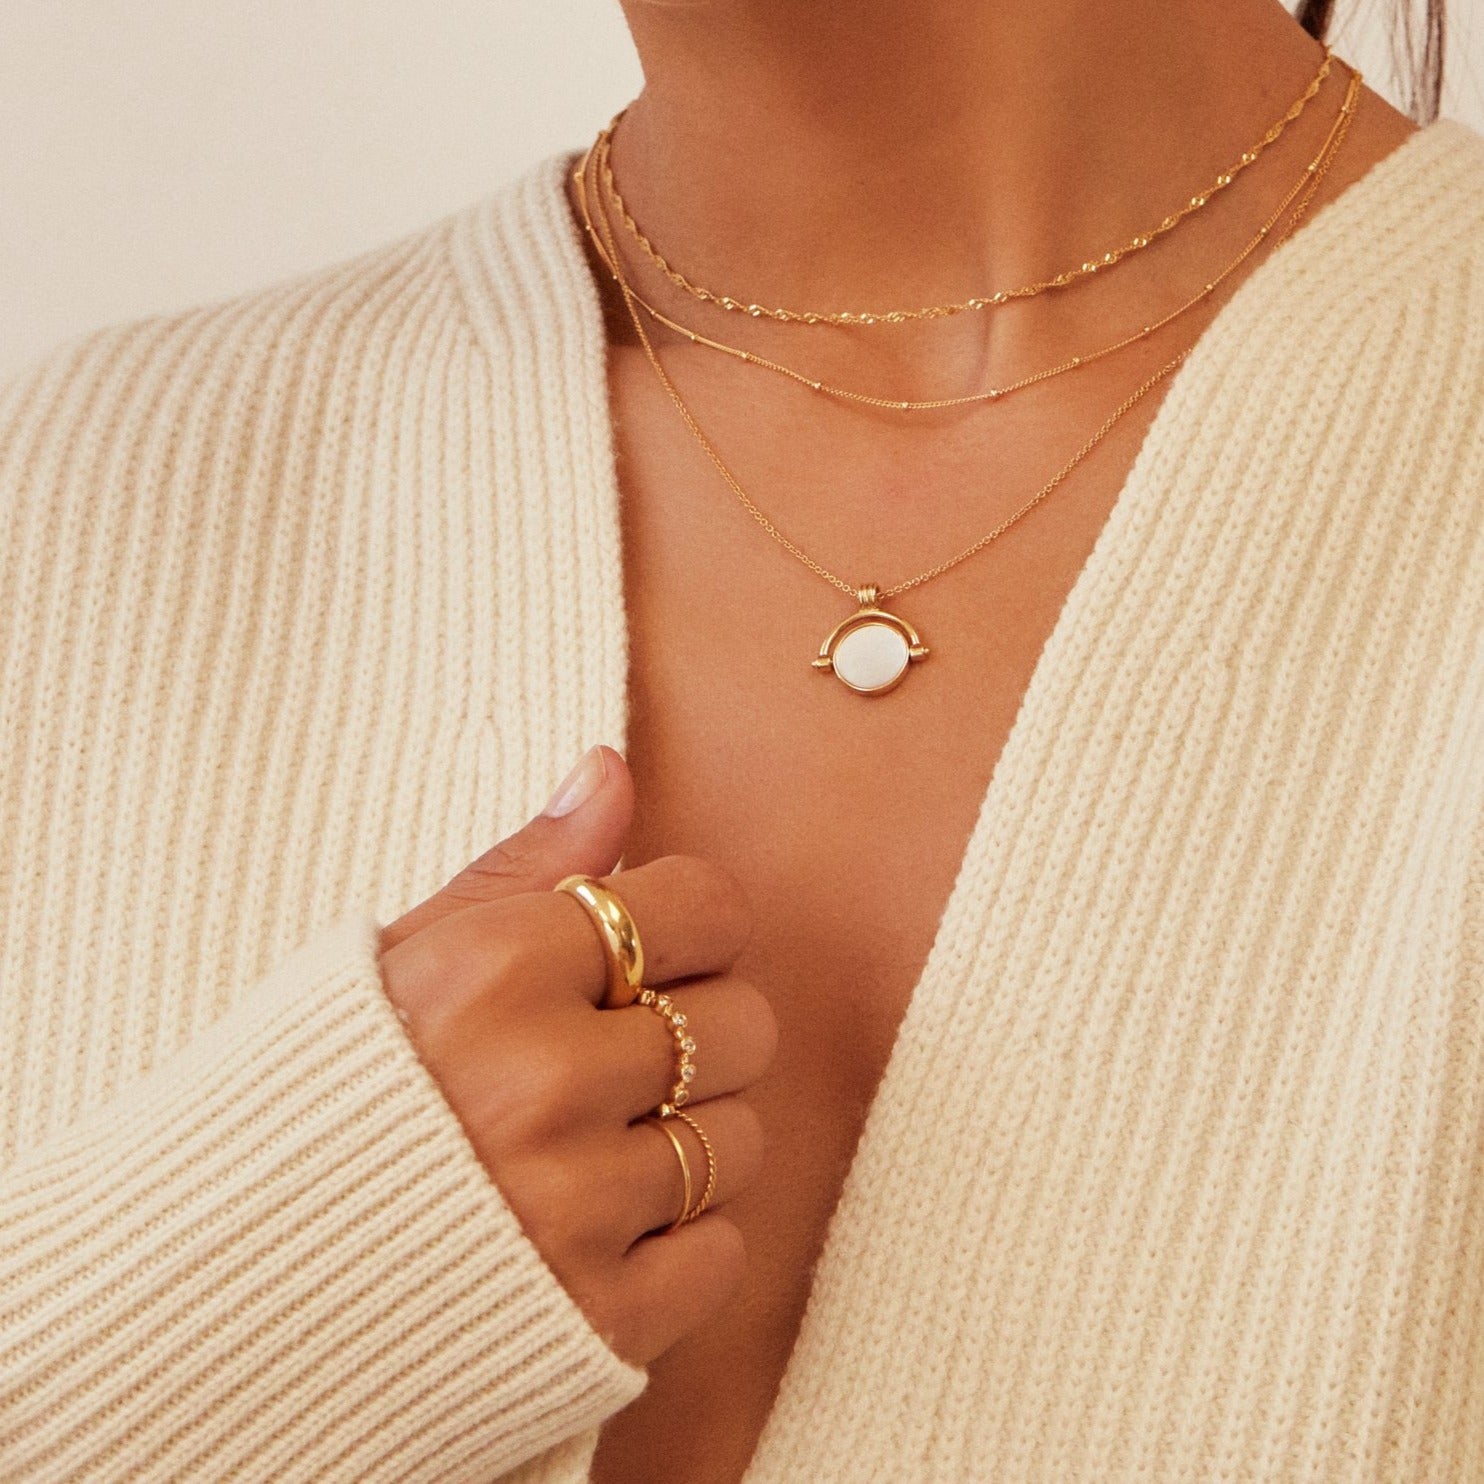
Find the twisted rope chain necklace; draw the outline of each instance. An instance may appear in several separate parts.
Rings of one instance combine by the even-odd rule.
[[[725,310],[792,323],[865,325],[944,317],[968,311],[991,308],[1061,287],[1097,273],[1145,247],[1205,205],[1254,162],[1298,118],[1318,92],[1332,65],[1332,50],[1321,43],[1321,61],[1316,74],[1297,100],[1232,167],[1218,175],[1212,184],[1148,231],[1137,235],[1125,245],[1039,282],[958,302],[906,310],[872,311],[797,311],[751,303],[701,287],[672,265],[638,226],[618,190],[610,169],[604,166],[603,183],[628,233],[651,261],[674,285],[693,297]],[[615,115],[600,137],[610,137],[628,108]]]
[[[946,572],[984,549],[1062,484],[1139,401],[1180,367],[1195,347],[1188,346],[1139,385],[1034,496],[990,532],[953,557],[912,578],[885,589],[873,583],[853,585],[816,562],[784,534],[745,492],[700,426],[660,361],[623,272],[610,221],[602,217],[606,263],[614,273],[630,318],[647,358],[667,393],[696,440],[737,498],[769,535],[818,576],[857,600],[858,609],[830,630],[812,663],[816,669],[834,673],[848,688],[860,694],[879,695],[891,690],[904,678],[910,663],[926,658],[929,652],[915,628],[904,618],[882,607],[880,603]],[[1351,75],[1346,95],[1321,148],[1300,179],[1300,193],[1289,221],[1275,243],[1275,249],[1295,233],[1342,145],[1359,102],[1363,74],[1346,64]],[[596,140],[573,174],[585,227],[595,236],[587,191]]]
[[[1011,394],[1092,363],[1155,334],[1209,298],[1267,238],[1302,189],[1308,176],[1303,175],[1234,259],[1196,293],[1172,311],[1107,346],[1075,356],[1011,382],[966,395],[914,400],[888,398],[844,388],[811,376],[759,354],[716,340],[672,319],[629,284],[633,298],[652,320],[697,344],[783,376],[820,393],[841,400],[894,411],[936,410],[1000,400]],[[583,223],[599,257],[617,283],[622,275],[621,264],[614,263],[585,209]],[[605,178],[611,126],[600,134],[593,148],[590,170],[601,183]],[[600,189],[596,212],[610,238],[609,209]]]

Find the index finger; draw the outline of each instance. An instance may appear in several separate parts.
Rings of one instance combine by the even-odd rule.
[[[634,920],[643,951],[646,986],[730,970],[752,933],[753,913],[741,884],[730,870],[699,856],[673,854],[594,879],[617,895]],[[601,932],[584,905],[565,891],[552,891],[517,894],[475,911],[495,917],[501,936],[516,958],[508,967],[523,986],[544,997],[574,989],[597,1007],[605,996],[608,981],[607,956]]]

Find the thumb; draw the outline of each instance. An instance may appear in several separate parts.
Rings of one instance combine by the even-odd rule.
[[[634,788],[632,776],[622,755],[602,743],[590,748],[558,785],[542,811],[514,833],[501,840],[471,862],[435,894],[381,931],[381,953],[451,912],[510,895],[553,888],[560,879],[575,872],[599,876],[613,872],[620,858],[633,814]]]

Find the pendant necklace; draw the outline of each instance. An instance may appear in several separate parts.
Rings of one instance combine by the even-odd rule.
[[[949,570],[980,551],[1060,486],[1144,397],[1185,363],[1193,347],[1187,347],[1142,382],[1108,417],[1067,462],[1028,501],[993,530],[956,555],[917,576],[885,589],[876,583],[852,584],[820,565],[793,543],[747,495],[693,416],[658,357],[623,271],[607,213],[601,211],[602,239],[594,225],[587,190],[593,172],[595,149],[604,157],[607,130],[589,148],[573,174],[585,227],[622,293],[627,310],[646,355],[668,395],[696,439],[731,490],[768,534],[814,573],[855,600],[857,609],[832,627],[811,662],[816,671],[832,674],[853,692],[867,696],[886,694],[902,682],[912,664],[922,661],[931,652],[909,620],[885,606],[885,602]],[[1361,73],[1350,66],[1350,81],[1342,107],[1321,149],[1279,211],[1304,190],[1278,243],[1293,234],[1343,140],[1359,98]],[[1246,258],[1256,241],[1241,254]]]

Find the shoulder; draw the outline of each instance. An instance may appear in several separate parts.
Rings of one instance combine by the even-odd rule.
[[[19,398],[92,381],[105,386],[111,378],[128,380],[151,364],[174,371],[177,381],[214,374],[262,370],[270,359],[310,355],[313,346],[349,329],[359,316],[364,330],[396,300],[406,304],[435,286],[449,223],[444,220],[398,240],[248,292],[190,306],[185,309],[103,325],[58,343],[52,350],[10,380],[4,391],[8,408]]]
[[[416,321],[438,316],[446,281],[446,224],[440,222],[409,237],[244,294],[175,311],[98,327],[61,343],[8,384],[0,395],[0,514],[19,505],[157,499],[170,494],[195,501],[227,492],[247,462],[282,456],[293,445],[325,438],[369,373],[394,371],[405,359],[404,340]]]
[[[489,310],[520,296],[489,268],[511,257],[541,257],[552,224],[533,209],[558,181],[562,156],[551,156],[486,196],[394,240],[252,291],[168,313],[102,326],[61,343],[0,386],[0,522],[19,505],[77,499],[137,501],[173,492],[189,499],[232,498],[254,471],[273,465],[309,476],[349,450],[377,458],[367,442],[390,443],[435,413],[433,403],[466,396],[489,378]]]
[[[1445,117],[1417,131],[1400,148],[1373,168],[1377,222],[1399,230],[1409,221],[1423,225],[1435,247],[1476,257],[1484,248],[1484,140],[1484,135],[1460,120]]]
[[[1306,288],[1335,327],[1332,349],[1348,361],[1331,374],[1356,380],[1358,395],[1369,378],[1378,422],[1394,417],[1399,438],[1409,429],[1430,446],[1433,456],[1453,463],[1476,488],[1484,477],[1480,456],[1484,443],[1484,136],[1457,120],[1442,119],[1412,135],[1401,148],[1379,162],[1354,188],[1356,210],[1344,211],[1344,197],[1331,209],[1330,235],[1319,241]]]
[[[1323,205],[1240,285],[1205,345],[1198,377],[1207,395],[1221,382],[1234,399],[1270,398],[1304,405],[1303,427],[1331,429],[1355,413],[1377,434],[1384,424],[1407,439],[1423,427],[1470,444],[1484,434],[1484,136],[1456,120],[1443,119],[1412,133]]]
[[[1295,254],[1303,271],[1295,275],[1295,298],[1308,298],[1316,311],[1368,313],[1385,321],[1395,310],[1413,308],[1417,299],[1451,293],[1454,308],[1470,318],[1484,312],[1479,271],[1484,262],[1484,136],[1458,120],[1444,118],[1416,131],[1373,165],[1338,198],[1316,213],[1302,237],[1308,237],[1308,249]]]

